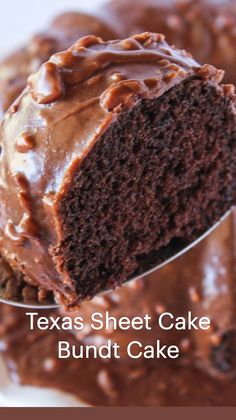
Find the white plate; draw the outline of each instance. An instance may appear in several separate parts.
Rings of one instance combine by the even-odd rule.
[[[88,407],[88,405],[68,394],[55,390],[47,388],[42,388],[30,386],[26,386],[18,385],[14,383],[10,380],[5,366],[1,357],[0,358],[0,407],[69,407]]]

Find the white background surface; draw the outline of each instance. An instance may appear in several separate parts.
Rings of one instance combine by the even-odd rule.
[[[92,12],[95,6],[103,2],[103,0],[0,0],[1,9],[0,18],[0,57],[2,57],[12,50],[24,44],[32,34],[45,28],[52,18],[56,15],[67,11],[80,10]],[[76,407],[85,405],[69,395],[63,394],[59,392],[45,389],[40,389],[27,386],[19,386],[12,383],[9,379],[4,365],[0,356],[0,406],[11,407],[33,406],[42,407]]]
[[[89,11],[93,12],[94,6],[105,2],[102,0],[0,0],[1,9],[0,18],[0,52],[1,56],[7,52],[9,48],[13,49],[17,46],[21,46],[29,36],[42,29],[45,28],[52,18],[57,14],[67,11],[80,10]]]

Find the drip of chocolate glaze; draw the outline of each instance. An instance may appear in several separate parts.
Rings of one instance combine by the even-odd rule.
[[[31,150],[33,150],[35,145],[34,140],[34,136],[30,133],[24,132],[26,133],[22,133],[17,140],[16,144],[16,148],[17,152],[21,153],[25,153]]]
[[[15,181],[18,186],[19,190],[17,194],[18,199],[21,206],[24,211],[22,218],[20,222],[17,227],[10,219],[7,225],[5,231],[6,236],[7,236],[15,242],[20,245],[24,244],[25,239],[38,239],[40,236],[39,228],[33,217],[32,200],[30,194],[30,187],[28,182],[26,178],[19,173],[15,175]],[[29,140],[26,140],[32,144],[32,137],[30,141],[27,135],[23,137]]]

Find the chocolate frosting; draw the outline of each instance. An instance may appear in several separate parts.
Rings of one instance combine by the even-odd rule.
[[[27,83],[27,79],[30,74],[38,69],[42,63],[46,61],[52,54],[68,48],[80,37],[91,34],[102,37],[107,40],[112,39],[117,37],[115,32],[111,29],[110,24],[106,24],[101,18],[79,12],[68,12],[56,17],[50,25],[44,32],[34,35],[25,46],[9,55],[6,59],[1,62],[0,69],[0,119],[4,113],[24,89]]]
[[[123,37],[144,31],[159,32],[165,34],[168,42],[173,44],[179,48],[183,48],[190,52],[201,63],[209,63],[226,71],[226,81],[232,83],[236,84],[235,70],[236,54],[236,50],[235,46],[236,38],[235,28],[236,22],[236,4],[234,0],[135,0],[129,1],[125,0],[114,0],[105,4],[100,14],[109,22],[114,22],[114,26]]]
[[[93,36],[84,37],[77,42],[67,51],[55,54],[29,80],[27,88],[6,114],[2,124],[1,135],[1,183],[0,187],[1,207],[0,227],[2,239],[1,244],[1,252],[12,267],[24,273],[32,284],[39,284],[43,287],[53,289],[74,302],[75,296],[69,296],[60,276],[50,255],[50,248],[60,242],[58,221],[56,217],[57,206],[64,193],[69,186],[75,170],[104,131],[120,112],[132,106],[141,98],[157,97],[180,82],[194,75],[205,80],[209,79],[214,83],[219,83],[223,73],[210,66],[201,67],[191,56],[168,45],[162,35],[144,33],[122,41],[105,42],[100,38]]]

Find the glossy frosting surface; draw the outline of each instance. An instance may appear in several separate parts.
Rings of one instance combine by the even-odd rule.
[[[234,0],[135,0],[129,1],[125,0],[114,0],[109,2],[104,6],[102,14],[107,22],[113,21],[115,26],[119,32],[121,37],[145,31],[158,32],[165,34],[168,42],[175,45],[179,48],[183,48],[190,52],[201,63],[209,63],[219,68],[226,70],[226,80],[227,82],[236,84],[235,72],[236,50],[235,46],[236,38],[235,28],[236,22],[236,4]]]

